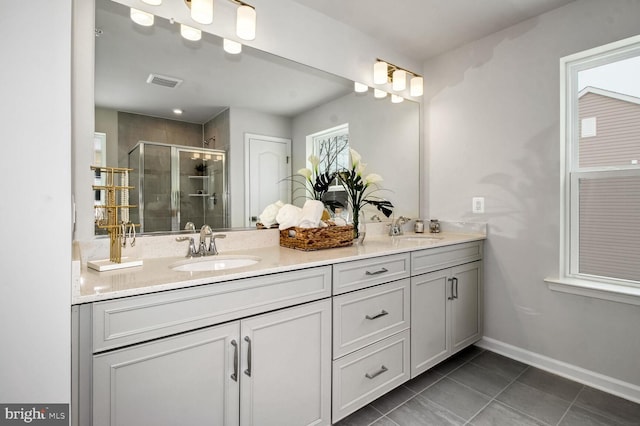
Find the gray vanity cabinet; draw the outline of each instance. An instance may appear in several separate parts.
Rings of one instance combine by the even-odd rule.
[[[427,272],[413,275],[411,279],[411,376],[415,377],[453,354],[482,338],[483,325],[482,256],[482,241],[458,245],[420,251],[412,253],[412,271]]]
[[[93,425],[203,425],[271,425],[276,426],[325,425],[330,423],[331,335],[331,302],[327,299],[163,339],[93,356]]]

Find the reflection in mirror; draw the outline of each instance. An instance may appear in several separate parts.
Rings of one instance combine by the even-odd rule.
[[[225,167],[216,172],[222,177],[215,180],[215,196],[211,201],[205,194],[214,195],[203,184],[201,189],[176,189],[174,182],[145,197],[140,212],[145,232],[168,231],[184,228],[187,219],[175,211],[181,200],[200,200],[204,214],[197,219],[219,228],[245,227],[251,221],[247,208],[251,194],[245,192],[251,171],[246,165],[245,140],[248,134],[290,142],[290,154],[286,155],[288,175],[306,166],[306,159],[313,150],[313,135],[341,126],[348,126],[348,145],[361,153],[369,171],[383,175],[383,185],[398,214],[417,218],[419,202],[419,104],[407,101],[399,104],[373,98],[371,93],[359,94],[353,93],[353,83],[345,79],[244,46],[240,55],[231,55],[223,51],[221,38],[205,33],[200,41],[193,42],[181,38],[178,25],[158,17],[153,27],[142,28],[130,21],[128,7],[109,0],[96,0],[96,27],[98,36],[95,41],[95,131],[106,135],[106,165],[137,168],[142,180],[135,184],[142,194],[162,174],[172,177],[171,160],[161,161],[167,168],[155,173],[130,160],[130,152],[145,143],[147,148],[172,147],[203,155],[210,150],[223,154]],[[161,203],[168,216],[154,218],[154,227],[149,226],[150,213],[156,206],[147,203]],[[275,186],[282,177],[264,178]],[[175,108],[183,111],[179,116],[172,113]],[[174,89],[166,86],[171,82],[175,83]],[[209,212],[210,203],[215,207]]]

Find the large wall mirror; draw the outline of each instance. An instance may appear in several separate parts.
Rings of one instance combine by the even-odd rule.
[[[419,210],[419,104],[408,100],[394,105],[387,99],[375,99],[372,93],[355,94],[352,81],[245,46],[240,54],[234,55],[224,52],[222,38],[203,32],[201,41],[189,41],[180,36],[180,24],[156,17],[153,27],[140,27],[129,18],[129,7],[111,0],[96,0],[95,79],[95,122],[97,159],[107,166],[130,167],[134,169],[130,183],[136,187],[131,197],[145,196],[137,214],[143,215],[144,232],[162,232],[182,230],[187,221],[208,223],[216,228],[243,228],[252,225],[251,218],[276,197],[286,202],[300,202],[290,185],[281,189],[283,178],[307,166],[306,160],[312,149],[309,137],[340,126],[348,126],[348,144],[361,154],[369,172],[381,174],[384,179],[379,195],[394,203],[396,215],[417,217]],[[260,182],[268,196],[258,203],[247,193],[249,174],[256,167],[250,162],[252,147],[267,143],[282,149],[285,166],[272,176],[260,176]],[[181,109],[181,115],[174,114],[174,109]]]

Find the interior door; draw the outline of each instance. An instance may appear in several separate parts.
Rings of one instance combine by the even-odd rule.
[[[245,134],[245,224],[249,227],[254,227],[258,217],[265,207],[279,200],[285,203],[291,203],[291,182],[289,178],[291,174],[291,140],[251,134]]]

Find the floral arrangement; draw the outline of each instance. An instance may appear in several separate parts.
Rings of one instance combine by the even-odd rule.
[[[310,193],[312,199],[323,201],[323,197],[327,192],[331,184],[336,177],[336,173],[325,172],[321,173],[319,171],[320,158],[312,154],[308,159],[309,163],[311,163],[312,169],[304,168],[298,170],[298,174],[303,176],[308,184],[307,188]]]
[[[368,204],[374,206],[388,218],[392,213],[393,203],[378,197],[373,197],[372,194],[380,189],[378,183],[383,180],[380,175],[373,173],[368,174],[363,177],[366,164],[361,161],[361,155],[356,151],[350,148],[351,169],[338,172],[338,179],[344,188],[348,195],[348,200],[352,210],[354,225],[354,236],[356,239],[359,235],[358,225],[360,220],[359,215],[362,208]]]

